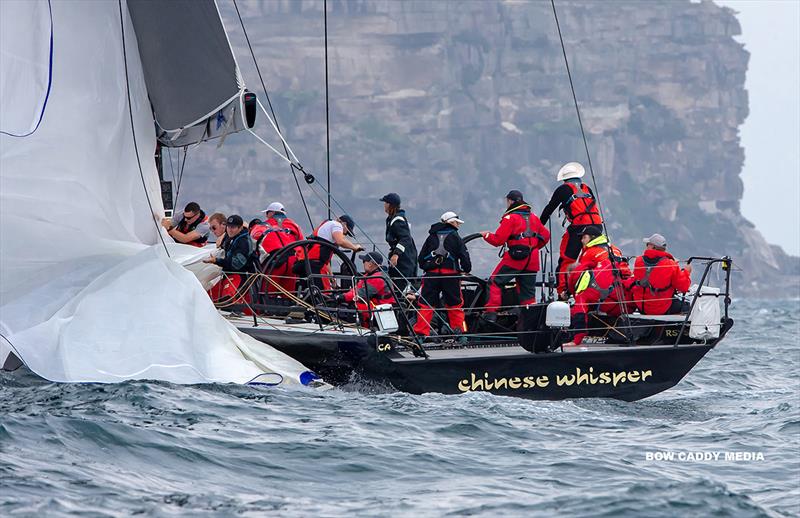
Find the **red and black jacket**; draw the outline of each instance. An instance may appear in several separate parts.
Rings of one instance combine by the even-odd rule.
[[[457,229],[449,224],[440,222],[431,226],[429,234],[420,251],[418,261],[420,268],[429,273],[455,274],[459,272],[469,273],[472,267],[468,250]]]

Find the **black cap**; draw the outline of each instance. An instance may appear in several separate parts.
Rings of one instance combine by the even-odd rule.
[[[355,222],[349,215],[345,214],[339,217],[340,222],[344,223],[347,225],[348,229],[346,233],[348,235],[353,236],[353,231],[355,227]]]
[[[232,215],[228,217],[226,221],[226,225],[231,226],[243,226],[244,223],[242,218],[238,215]]]
[[[258,218],[254,218],[248,223],[248,227],[252,227],[254,226],[263,224],[263,222],[262,220]]]
[[[383,263],[383,258],[380,253],[376,251],[372,251],[358,256],[362,261],[370,261],[380,265]]]
[[[400,196],[396,193],[388,193],[379,200],[385,202],[393,206],[400,206],[401,202]]]
[[[518,190],[511,190],[506,196],[507,199],[512,201],[515,202],[520,202],[524,200],[523,194]]]
[[[581,235],[588,235],[592,237],[597,237],[602,235],[602,228],[597,225],[586,225],[581,232]]]

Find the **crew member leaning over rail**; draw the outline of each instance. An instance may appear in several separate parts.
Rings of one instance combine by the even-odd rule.
[[[666,251],[667,243],[665,238],[660,234],[655,234],[643,240],[646,246],[642,256],[637,257],[634,262],[633,275],[635,281],[631,289],[633,301],[641,313],[652,315],[676,314],[688,311],[688,302],[675,298],[676,292],[684,293],[690,288],[692,267],[688,265],[682,270],[671,254]]]
[[[386,271],[382,268],[383,258],[379,252],[369,252],[358,256],[363,262],[365,277],[357,282],[354,288],[343,294],[336,297],[336,302],[347,302],[354,303],[356,308],[359,312],[362,327],[370,328],[371,311],[375,306],[383,304],[395,304],[395,299],[390,286]]]
[[[530,205],[525,201],[521,192],[513,189],[506,196],[507,209],[502,218],[499,226],[495,232],[482,231],[481,234],[486,242],[495,247],[506,246],[506,250],[497,266],[489,277],[489,298],[483,318],[490,322],[496,321],[497,317],[496,313],[502,303],[502,288],[516,278],[519,303],[524,305],[535,302],[536,273],[539,269],[539,255],[537,250],[546,245],[550,238],[550,233],[542,224],[537,216],[532,213]]]
[[[176,242],[190,245],[198,247],[203,247],[209,239],[210,230],[207,216],[197,202],[190,202],[185,207],[181,216],[170,218],[163,218],[161,223],[168,233]]]

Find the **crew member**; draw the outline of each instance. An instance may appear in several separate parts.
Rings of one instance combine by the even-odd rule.
[[[601,229],[603,222],[594,194],[589,186],[581,182],[581,178],[585,175],[585,168],[578,162],[571,162],[564,165],[557,174],[557,180],[564,182],[554,192],[549,202],[542,211],[540,217],[542,224],[547,224],[553,212],[558,208],[562,210],[569,224],[561,239],[559,251],[559,259],[556,270],[557,290],[563,299],[566,291],[568,266],[576,261],[581,250],[580,232],[587,226],[596,226]]]
[[[396,193],[389,193],[380,199],[384,204],[384,210],[387,215],[386,222],[386,241],[390,247],[389,256],[389,274],[398,289],[403,290],[410,280],[417,276],[417,249],[411,234],[409,224],[405,212],[401,207],[401,197]]]
[[[517,190],[511,190],[506,197],[507,209],[502,218],[498,229],[493,233],[486,231],[480,232],[485,241],[496,247],[505,245],[507,248],[501,260],[489,278],[489,298],[483,319],[496,322],[496,313],[502,302],[502,288],[515,278],[521,306],[535,301],[536,273],[539,269],[539,255],[536,250],[543,248],[550,238],[550,233],[542,224],[537,216],[532,213],[530,205],[524,201],[522,193]]]
[[[208,221],[205,214],[196,202],[190,202],[185,207],[181,217],[163,218],[161,222],[163,227],[167,230],[168,234],[177,242],[198,247],[203,247],[208,240],[210,232]]]
[[[587,333],[589,312],[596,310],[613,317],[617,317],[628,311],[627,303],[630,286],[633,280],[626,259],[617,247],[609,243],[607,238],[597,226],[585,226],[579,237],[583,246],[577,263],[572,263],[568,270],[568,290],[574,294],[574,303],[571,308],[571,328],[574,333],[573,340],[563,346],[580,345]]]
[[[264,210],[265,220],[262,225],[263,231],[257,243],[264,256],[264,260],[261,264],[263,268],[269,262],[270,256],[290,244],[304,239],[303,233],[298,224],[286,216],[285,206],[278,202],[273,202]],[[268,275],[287,292],[294,292],[296,287],[296,276],[292,270],[296,261],[295,254],[287,252],[276,258],[270,263]],[[272,284],[267,283],[267,293],[278,291]]]
[[[212,299],[216,301],[232,299],[243,282],[243,274],[253,273],[251,253],[250,237],[242,219],[238,214],[227,217],[225,229],[227,237],[224,247],[224,257],[211,256],[203,262],[219,265],[226,274],[221,282],[212,289]]]
[[[471,263],[468,250],[457,230],[463,222],[455,212],[449,211],[442,214],[440,221],[431,226],[428,236],[420,252],[418,261],[420,267],[424,272],[421,288],[421,297],[417,319],[413,329],[418,337],[429,336],[434,309],[442,298],[447,312],[450,327],[455,335],[463,335],[466,331],[460,275],[471,271]],[[466,337],[458,336],[459,341],[466,342]]]
[[[380,253],[374,251],[358,256],[363,262],[365,277],[359,280],[354,288],[338,298],[346,302],[355,303],[355,307],[359,312],[362,327],[370,328],[371,311],[375,306],[383,304],[394,304],[395,300],[385,272],[381,266],[383,262],[383,258]]]
[[[221,249],[223,246],[223,242],[225,239],[226,234],[225,225],[227,217],[223,214],[218,212],[212,214],[208,219],[209,228],[211,232],[215,237],[216,248]]]
[[[661,234],[654,234],[644,240],[646,247],[642,256],[636,258],[634,262],[633,275],[632,299],[641,313],[652,315],[675,314],[688,311],[688,303],[675,297],[676,292],[684,293],[690,288],[692,267],[688,265],[682,270],[672,255],[666,251],[667,245],[666,239]]]
[[[330,264],[333,254],[333,247],[324,245],[310,245],[307,256],[311,271],[306,269],[306,255],[303,248],[298,248],[295,255],[297,259],[293,268],[294,273],[307,276],[311,274],[323,275],[323,277],[317,277],[313,279],[313,283],[322,290],[327,291],[331,289],[331,281],[329,276],[331,275]],[[323,221],[314,231],[311,239],[334,245],[339,248],[356,251],[364,251],[361,246],[351,241],[347,236],[353,237],[354,220],[350,216],[345,214],[336,219]]]

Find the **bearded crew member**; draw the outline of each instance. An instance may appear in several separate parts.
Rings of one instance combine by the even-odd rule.
[[[363,327],[370,328],[371,312],[375,306],[383,304],[392,304],[396,302],[391,290],[385,270],[381,266],[383,262],[383,258],[380,253],[374,251],[358,256],[363,262],[365,277],[357,282],[354,288],[344,294],[337,297],[337,301],[341,301],[353,303],[359,312],[360,320]]]
[[[296,222],[286,216],[284,206],[279,202],[273,202],[264,211],[266,220],[255,228],[251,228],[251,236],[255,239],[261,268],[265,267],[269,262],[269,269],[267,273],[272,280],[285,290],[289,292],[294,292],[296,288],[296,274],[292,271],[296,260],[295,254],[288,252],[270,262],[271,255],[292,243],[304,239],[302,231]],[[266,293],[272,293],[279,291],[271,283],[266,282]]]
[[[308,247],[307,257],[310,271],[306,269],[306,254],[303,248],[298,248],[296,252],[296,261],[293,268],[295,274],[307,276],[314,273],[323,277],[315,277],[312,281],[319,289],[327,291],[331,289],[330,266],[335,247],[342,248],[358,252],[364,250],[361,246],[351,241],[347,236],[353,237],[354,220],[350,216],[345,214],[336,219],[323,221],[313,232],[313,237],[308,239],[320,241],[325,245],[312,245]]]
[[[444,303],[450,327],[455,335],[463,335],[466,331],[460,275],[471,271],[471,263],[468,250],[457,230],[463,222],[455,212],[449,211],[442,215],[439,222],[431,226],[428,237],[423,245],[419,255],[419,265],[425,272],[422,280],[418,319],[414,326],[414,333],[419,337],[429,336],[434,309],[442,298]],[[466,337],[460,336],[459,341],[466,341]]]
[[[224,257],[219,257],[212,255],[203,262],[219,265],[226,275],[211,291],[213,301],[228,300],[234,298],[244,279],[242,274],[253,273],[251,254],[251,249],[249,233],[241,217],[237,215],[232,215],[227,218],[225,227],[227,238],[224,243]],[[245,294],[245,300],[250,299]]]
[[[642,256],[636,258],[634,262],[633,275],[632,299],[641,313],[651,315],[676,314],[688,311],[689,304],[674,297],[677,292],[685,293],[690,288],[692,267],[688,265],[682,270],[672,255],[666,251],[667,245],[666,239],[660,234],[655,234],[643,240],[646,246]]]
[[[557,291],[562,298],[566,299],[567,277],[567,267],[576,261],[581,251],[581,233],[585,226],[593,225],[602,230],[603,221],[594,194],[589,186],[581,182],[581,178],[585,175],[585,170],[581,164],[576,162],[571,162],[564,165],[557,174],[557,180],[563,182],[554,192],[549,202],[542,211],[540,217],[541,223],[546,224],[555,210],[560,207],[569,223],[561,240],[559,250],[559,259],[556,270],[557,286]]]
[[[384,204],[384,210],[387,215],[386,222],[386,241],[390,248],[389,255],[389,275],[399,290],[403,290],[411,279],[417,276],[417,249],[411,234],[409,224],[404,209],[400,208],[401,202],[400,196],[396,193],[389,193],[380,199]]]
[[[586,226],[580,236],[582,247],[578,262],[571,265],[569,270],[568,285],[569,289],[574,295],[574,303],[571,308],[571,328],[574,333],[573,340],[563,346],[580,345],[587,333],[589,312],[595,310],[616,318],[629,309],[626,302],[633,279],[626,260],[619,249],[608,242],[607,238],[596,226]]]
[[[485,320],[496,321],[496,313],[502,302],[502,288],[516,278],[520,305],[530,304],[535,301],[536,274],[539,270],[539,255],[536,251],[543,247],[550,240],[550,233],[542,224],[537,216],[532,213],[530,205],[524,201],[522,193],[517,190],[511,190],[506,197],[507,209],[502,218],[498,229],[493,233],[486,231],[481,232],[483,239],[491,245],[497,247],[505,245],[507,248],[501,260],[489,278],[489,298],[484,316]]]
[[[190,202],[185,207],[181,217],[163,218],[161,222],[168,233],[176,242],[190,245],[198,247],[203,247],[209,239],[210,229],[207,217],[196,202]]]

